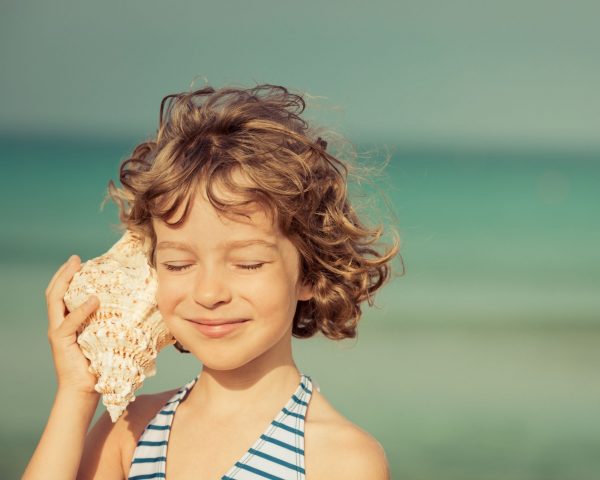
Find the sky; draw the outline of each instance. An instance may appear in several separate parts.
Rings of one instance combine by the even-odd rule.
[[[600,2],[576,0],[568,2],[533,0],[472,1],[458,0],[369,1],[341,0],[291,2],[268,0],[207,2],[139,0],[90,2],[25,0],[3,0],[0,5],[0,101],[0,135],[28,134],[111,137],[137,137],[153,133],[157,127],[159,106],[163,96],[207,83],[215,87],[234,84],[247,87],[260,83],[274,83],[311,95],[306,116],[355,140],[390,140],[432,145],[463,144],[582,148],[600,148],[600,79],[599,30]]]

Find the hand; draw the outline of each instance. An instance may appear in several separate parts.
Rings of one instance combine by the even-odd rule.
[[[95,296],[90,296],[83,305],[69,313],[64,302],[63,298],[75,273],[82,267],[79,257],[74,255],[58,269],[49,283],[45,292],[48,314],[48,337],[53,356],[59,390],[89,395],[94,394],[99,396],[94,387],[97,382],[96,376],[88,370],[90,361],[83,354],[77,341],[77,329],[99,306],[99,299]]]

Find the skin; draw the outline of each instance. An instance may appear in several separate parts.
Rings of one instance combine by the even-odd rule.
[[[164,241],[184,242],[191,247],[190,251],[171,248],[157,248],[156,263],[158,278],[157,305],[169,329],[185,348],[203,363],[202,374],[186,401],[191,408],[199,406],[211,412],[214,418],[230,418],[233,414],[244,415],[239,406],[262,404],[260,400],[271,397],[274,391],[284,392],[282,396],[274,400],[280,403],[299,383],[300,373],[293,360],[291,343],[292,321],[298,300],[312,299],[311,287],[299,281],[299,254],[293,244],[272,225],[265,212],[255,207],[247,210],[250,220],[244,217],[226,218],[220,215],[203,195],[197,194],[189,216],[183,226],[176,229],[157,219],[153,220],[158,245]],[[250,320],[223,338],[210,338],[203,335],[189,319],[241,318]],[[261,245],[255,245],[234,249],[223,248],[222,243],[227,241],[260,238],[274,243],[276,247],[271,249]],[[167,266],[176,267],[187,266],[183,271],[170,271]],[[183,204],[175,219],[183,212]],[[254,266],[258,268],[248,269],[243,267]]]

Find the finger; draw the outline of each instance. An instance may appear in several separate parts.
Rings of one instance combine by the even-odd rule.
[[[67,316],[60,327],[61,336],[69,336],[75,333],[80,325],[99,307],[100,302],[98,297],[92,294],[86,301]]]
[[[72,255],[67,259],[55,273],[51,279],[47,287],[46,292],[50,291],[54,284],[56,280],[60,275],[68,266],[71,262],[75,261],[76,258],[79,258],[75,255]]]
[[[61,274],[68,265],[70,261],[70,259],[69,259],[59,267],[59,269],[55,272],[53,276],[49,282],[46,288],[45,293],[46,298],[48,297],[49,293],[53,287],[54,284],[59,275]]]
[[[66,309],[63,298],[73,276],[77,270],[81,268],[81,265],[75,262],[71,262],[57,279],[53,288],[49,293],[47,297],[47,303],[49,322],[49,328],[57,328],[63,320],[65,315]]]
[[[68,262],[65,267],[60,273],[54,281],[54,283],[48,293],[46,298],[62,298],[68,287],[71,281],[73,276],[82,266],[78,257],[74,257],[75,259]]]
[[[51,291],[57,279],[68,266],[73,262],[79,260],[79,257],[76,255],[72,255],[55,273],[53,277],[51,279],[47,287],[46,292],[46,296]]]

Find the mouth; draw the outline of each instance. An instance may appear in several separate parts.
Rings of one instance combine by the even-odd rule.
[[[244,324],[249,322],[248,318],[247,319],[233,320],[214,322],[207,322],[203,320],[199,321],[195,320],[189,320],[193,327],[205,336],[211,338],[219,338],[224,336],[241,328]]]
[[[203,325],[210,326],[214,326],[230,324],[235,323],[242,323],[248,321],[248,319],[238,319],[216,320],[198,319],[196,320],[192,319],[191,322]]]

